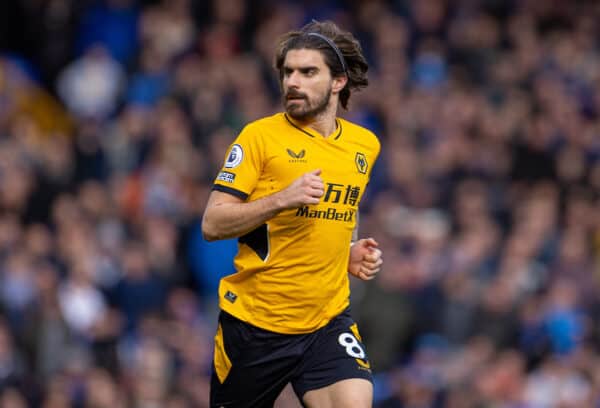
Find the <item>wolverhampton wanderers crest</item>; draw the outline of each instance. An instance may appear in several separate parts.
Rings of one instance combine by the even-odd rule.
[[[355,158],[355,162],[359,173],[366,174],[368,169],[368,163],[366,158],[364,154],[360,152],[357,152]]]

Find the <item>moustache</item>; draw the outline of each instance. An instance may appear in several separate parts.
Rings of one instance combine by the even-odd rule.
[[[293,91],[288,91],[285,96],[286,99],[295,99],[299,98],[303,99],[307,99],[307,98],[306,94],[301,93]]]

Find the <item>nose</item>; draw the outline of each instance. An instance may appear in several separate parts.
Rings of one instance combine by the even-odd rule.
[[[286,76],[284,80],[285,85],[289,88],[293,88],[298,89],[300,85],[300,76],[297,71],[293,71]]]

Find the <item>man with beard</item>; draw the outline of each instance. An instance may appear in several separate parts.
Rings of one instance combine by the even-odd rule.
[[[358,41],[333,23],[314,21],[298,31],[289,32],[280,38],[274,64],[279,73],[285,111],[248,124],[230,147],[223,167],[216,178],[203,218],[203,232],[207,241],[238,237],[238,253],[235,259],[236,273],[221,280],[219,291],[221,313],[216,337],[211,386],[211,407],[270,407],[288,382],[306,407],[371,407],[373,394],[370,365],[356,325],[349,313],[349,273],[363,280],[373,279],[382,264],[381,252],[374,238],[356,239],[358,206],[380,149],[379,140],[370,131],[336,116],[339,103],[345,110],[352,91],[367,86],[367,65]]]

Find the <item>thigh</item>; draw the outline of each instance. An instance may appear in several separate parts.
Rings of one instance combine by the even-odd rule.
[[[356,385],[359,394],[363,394],[370,400],[372,396],[372,377],[370,364],[356,324],[351,317],[348,310],[334,319],[326,326],[317,332],[315,341],[305,355],[298,375],[293,378],[292,384],[297,395],[303,400],[312,391],[319,390],[325,390],[327,395],[336,395],[348,392],[346,385],[352,388],[352,384]],[[353,405],[359,407],[363,405]],[[320,395],[325,393],[316,393]]]
[[[308,408],[351,408],[371,408],[373,399],[373,387],[371,382],[364,379],[353,378],[339,381],[331,385],[322,388],[311,390],[305,393],[303,397],[303,403]]]
[[[296,336],[289,336],[273,333],[256,328],[225,313],[221,313],[217,333],[215,337],[215,345],[211,381],[210,406],[219,408],[250,407],[272,407],[276,399],[290,379],[299,363],[302,352],[300,339]]]
[[[290,384],[288,384],[284,389],[277,399],[275,403],[273,408],[302,408],[303,406],[300,401],[299,401]]]

